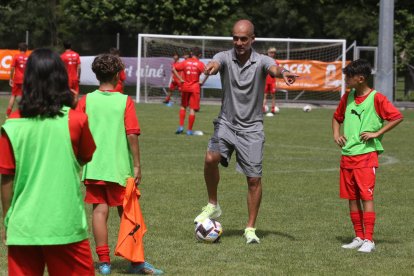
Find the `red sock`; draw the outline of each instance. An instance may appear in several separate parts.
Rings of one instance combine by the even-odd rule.
[[[10,116],[11,112],[12,112],[12,108],[7,108],[6,115],[9,116]]]
[[[364,212],[363,217],[365,232],[365,239],[367,239],[371,241],[373,240],[373,235],[376,217],[376,213],[374,212]]]
[[[186,114],[186,110],[184,109],[180,109],[179,114],[179,125],[182,126],[184,125],[185,116]]]
[[[191,115],[190,113],[188,120],[189,120],[188,125],[188,130],[192,130],[195,120],[195,114]]]
[[[103,262],[110,263],[110,255],[109,257],[110,250],[108,245],[104,245],[102,246],[97,246],[96,248],[96,252],[98,256],[100,262],[103,263]]]
[[[365,237],[364,233],[364,229],[363,225],[364,223],[363,216],[363,212],[361,211],[351,211],[350,213],[351,221],[352,221],[356,236],[362,239],[366,238]]]

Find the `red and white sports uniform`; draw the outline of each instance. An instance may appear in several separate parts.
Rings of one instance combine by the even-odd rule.
[[[174,67],[178,72],[182,72],[184,81],[181,85],[182,99],[181,105],[184,107],[189,107],[195,110],[199,110],[200,106],[200,85],[199,81],[200,79],[200,75],[204,72],[205,66],[203,62],[194,57],[192,57],[174,65]]]
[[[124,70],[120,71],[119,75],[119,79],[117,84],[114,90],[115,91],[117,91],[123,93],[124,91],[124,82],[126,78],[126,74]]]
[[[12,95],[17,96],[21,96],[22,94],[22,87],[26,65],[26,64],[28,57],[25,53],[19,53],[14,56],[12,60],[11,67],[14,68],[13,82],[12,91]]]
[[[342,155],[340,163],[341,170],[340,181],[340,198],[355,199],[361,198],[364,200],[373,200],[373,191],[375,184],[375,170],[378,166],[378,152],[370,152],[368,153],[359,155],[349,156]],[[403,117],[399,110],[393,106],[393,105],[382,93],[376,93],[374,99],[375,110],[379,117],[387,121],[392,121],[403,118]],[[334,117],[337,122],[341,124],[344,120],[345,112],[349,93],[346,93],[342,98],[334,114]],[[363,185],[369,189],[362,189],[365,190],[370,190],[371,192],[361,195],[354,189],[355,185],[349,185],[354,182],[354,178],[358,185]],[[368,96],[370,94],[363,96],[355,96],[355,102],[358,104],[362,103]]]
[[[274,94],[276,91],[276,78],[271,76],[269,74],[266,76],[265,91],[264,89],[265,94]],[[274,64],[279,65],[276,59]]]
[[[79,93],[79,84],[78,67],[81,63],[79,54],[76,52],[72,50],[66,50],[65,52],[61,54],[61,58],[65,65],[68,74],[69,88],[72,89],[78,93]]]
[[[85,179],[84,183],[86,186],[87,192],[86,190],[85,201],[87,203],[106,203],[110,206],[122,206],[125,192],[125,188],[115,183],[107,181],[91,179]],[[137,116],[136,114],[135,105],[132,99],[128,96],[124,116],[124,122],[126,133],[126,135],[133,134],[140,135],[140,128]],[[77,105],[76,110],[86,112],[86,95],[79,100]],[[114,89],[105,92],[119,92]]]
[[[173,91],[174,90],[180,90],[181,86],[181,82],[180,81],[174,73],[172,73],[171,81],[169,86],[169,90]],[[179,63],[178,60],[177,62],[173,62],[171,65],[171,69],[173,69],[175,65]],[[180,75],[183,79],[183,73],[181,72],[179,72]]]

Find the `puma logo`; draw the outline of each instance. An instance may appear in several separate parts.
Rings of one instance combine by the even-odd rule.
[[[359,114],[356,110],[352,109],[351,112],[351,114],[355,114],[354,115],[358,116],[358,117],[361,122],[361,116],[364,111],[363,109]]]

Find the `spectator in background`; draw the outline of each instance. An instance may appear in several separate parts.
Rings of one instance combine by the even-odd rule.
[[[6,113],[7,118],[11,113],[15,102],[17,97],[21,97],[23,93],[23,86],[24,74],[28,57],[26,53],[28,47],[26,43],[22,42],[17,45],[20,53],[15,55],[12,60],[11,67],[9,84],[12,88],[11,93],[11,97],[10,97]]]

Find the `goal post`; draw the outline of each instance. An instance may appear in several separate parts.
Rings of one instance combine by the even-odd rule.
[[[323,103],[327,101],[339,100],[345,91],[344,77],[342,71],[346,64],[346,39],[305,39],[283,38],[260,38],[256,38],[252,46],[259,53],[266,54],[268,48],[273,47],[277,49],[276,58],[280,65],[300,76],[293,85],[287,86],[281,78],[277,80],[277,90],[285,93],[277,93],[277,98],[283,101],[311,101],[317,103]],[[136,102],[146,102],[163,97],[168,89],[171,76],[171,66],[173,53],[177,53],[181,56],[192,47],[199,47],[202,52],[201,62],[207,63],[216,53],[233,48],[232,37],[203,36],[160,35],[150,34],[138,34],[138,43]],[[219,74],[209,78],[202,88],[201,99],[215,98],[219,99],[221,95],[221,84]]]

